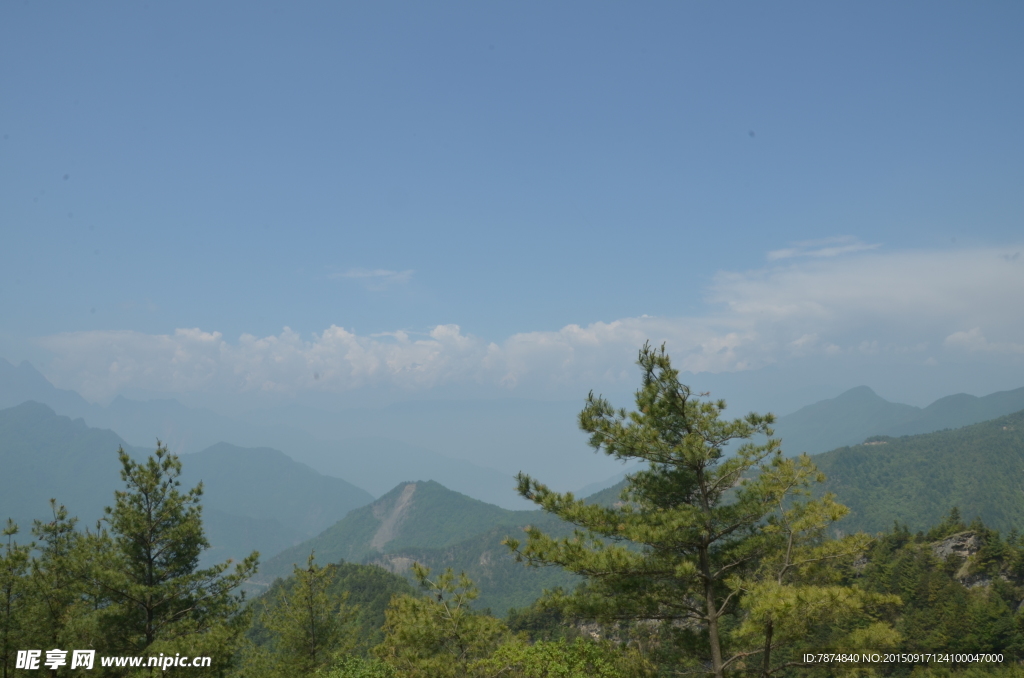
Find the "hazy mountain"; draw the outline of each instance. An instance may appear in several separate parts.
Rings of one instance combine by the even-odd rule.
[[[875,532],[892,528],[894,520],[907,524],[913,532],[938,523],[956,505],[967,521],[979,516],[988,526],[1004,531],[1024,528],[1024,494],[1021,489],[1021,480],[1024,476],[1024,416],[1022,412],[957,429],[897,438],[880,436],[859,445],[840,448],[814,457],[814,461],[827,477],[823,490],[833,492],[852,512],[838,526],[848,532],[859,530]]]
[[[81,417],[97,408],[86,401],[76,392],[56,388],[28,362],[24,361],[17,367],[0,357],[0,409],[6,409],[30,400],[48,405],[62,414],[76,418]]]
[[[144,456],[143,450],[131,448],[115,432],[88,427],[82,419],[73,420],[55,414],[48,406],[33,401],[0,411],[0,521],[12,518],[19,524],[24,534],[28,534],[33,519],[52,519],[49,498],[55,498],[88,526],[103,516],[103,507],[113,504],[113,491],[121,487],[120,465],[116,452],[122,446],[135,457]]]
[[[317,413],[323,419],[317,431],[334,431],[334,439],[321,439],[281,421],[272,411],[263,412],[247,421],[226,417],[206,409],[189,407],[173,399],[138,401],[117,397],[106,407],[90,404],[74,392],[57,389],[26,361],[16,368],[0,358],[0,404],[12,406],[31,399],[49,405],[60,414],[83,419],[90,426],[115,430],[130,444],[143,448],[153,448],[158,438],[177,454],[194,453],[221,442],[247,447],[272,447],[326,475],[345,479],[377,496],[403,481],[412,479],[435,480],[464,493],[510,508],[525,508],[529,505],[515,493],[514,473],[505,472],[441,454],[424,446],[394,440],[382,435],[399,429],[394,420],[374,420],[359,411],[345,416],[337,415],[331,425],[329,413]],[[370,421],[371,425],[353,426],[352,421]],[[355,438],[353,432],[374,434]]]
[[[829,450],[840,446],[860,443],[868,436],[877,434],[913,417],[920,409],[909,405],[892,403],[883,399],[866,386],[860,386],[845,392],[835,398],[821,401],[804,407],[792,414],[779,418],[774,428],[777,437],[782,438],[784,453],[794,455],[806,452],[812,454]]]
[[[816,454],[844,446],[855,445],[874,435],[896,436],[931,432],[949,428],[955,428],[991,419],[1024,409],[1024,388],[991,394],[983,397],[960,394],[944,397],[923,408],[886,401],[865,385],[843,392],[839,397],[818,402],[778,419],[775,428],[776,436],[782,438],[784,453],[792,455],[803,453]]]
[[[523,470],[560,490],[578,492],[584,485],[601,482],[620,471],[623,466],[614,459],[594,453],[587,443],[587,435],[578,429],[578,415],[584,404],[584,392],[578,400],[546,401],[515,398],[466,400],[424,400],[399,402],[379,407],[325,409],[298,403],[250,412],[245,420],[265,425],[273,424],[305,431],[317,439],[349,443],[356,439],[385,438],[419,450],[435,450],[451,458],[499,471],[508,479]],[[507,505],[494,497],[477,493],[467,486],[459,487],[449,479],[419,474],[407,478],[434,479],[448,487],[489,502],[512,508],[525,508],[525,504]],[[399,479],[390,482],[380,493],[388,491]]]
[[[500,471],[444,456],[430,450],[382,437],[369,437],[337,441],[311,441],[301,448],[301,453],[294,456],[327,474],[347,478],[379,497],[399,483],[410,480],[433,480],[464,494],[507,508],[525,508],[530,504],[517,495],[515,477]]]
[[[274,519],[248,517],[227,513],[204,505],[203,514],[203,524],[207,538],[212,547],[202,553],[200,560],[200,566],[204,567],[231,559],[237,562],[250,554],[254,550],[259,551],[261,562],[290,547],[303,539],[304,535]]]
[[[886,435],[896,436],[926,433],[947,428],[957,428],[1007,415],[1024,409],[1024,387],[1015,390],[998,392],[981,397],[961,393],[942,398],[927,406],[916,416],[909,420],[895,425],[882,432]]]
[[[614,475],[601,481],[592,483],[584,486],[574,493],[578,496],[589,497],[609,488],[622,486],[626,475],[640,470],[644,465],[635,463],[628,466]]]
[[[182,485],[193,486],[201,480],[204,485],[204,508],[260,520],[273,520],[301,535],[314,536],[336,522],[350,511],[373,501],[373,496],[343,479],[322,475],[304,464],[294,461],[282,452],[268,448],[240,448],[223,442],[198,453],[180,456],[183,466]]]
[[[342,518],[348,511],[371,501],[373,496],[342,479],[327,477],[273,449],[245,449],[220,444],[200,453],[182,456],[184,488],[204,481],[204,522],[213,550],[204,556],[204,562],[227,557],[240,558],[255,549],[268,556],[309,537]],[[83,420],[60,416],[43,403],[27,402],[0,412],[0,520],[12,517],[27,535],[33,520],[50,518],[49,499],[53,496],[86,526],[93,524],[113,502],[113,492],[123,487],[116,450],[123,446],[136,459],[144,459],[154,448],[131,447],[113,431],[88,427]]]

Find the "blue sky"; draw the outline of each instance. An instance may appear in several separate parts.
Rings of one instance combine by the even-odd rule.
[[[723,375],[774,368],[788,387],[871,385],[887,396],[919,403],[959,390],[981,393],[1024,385],[1024,190],[1023,4],[1017,3],[246,3],[2,4],[0,18],[0,358],[34,361],[53,382],[102,402],[120,393],[189,397],[387,392],[392,399],[489,395],[560,398],[636,383],[630,362],[643,339],[664,340],[686,370]]]

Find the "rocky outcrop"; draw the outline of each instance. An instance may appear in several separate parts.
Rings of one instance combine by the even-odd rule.
[[[938,558],[944,560],[952,555],[962,558],[964,562],[954,576],[957,581],[967,588],[985,587],[990,586],[995,578],[1005,581],[1011,581],[1006,575],[1001,573],[994,576],[988,573],[974,571],[972,557],[979,552],[983,544],[979,536],[974,531],[965,531],[950,536],[931,545],[933,554]]]
[[[966,560],[975,554],[981,549],[982,545],[981,539],[972,531],[965,531],[950,536],[938,542],[932,544],[931,547],[934,555],[941,560],[944,560],[951,555],[955,555]]]

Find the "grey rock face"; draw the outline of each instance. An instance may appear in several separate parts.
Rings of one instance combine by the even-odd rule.
[[[982,545],[981,541],[973,531],[966,531],[949,536],[943,540],[932,545],[932,549],[935,556],[943,561],[950,555],[956,555],[962,558],[966,559],[972,556],[979,551]]]

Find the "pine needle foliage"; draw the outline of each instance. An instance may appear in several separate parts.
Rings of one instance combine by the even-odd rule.
[[[18,545],[14,538],[20,529],[9,517],[2,533],[5,541],[0,559],[0,678],[8,678],[14,674],[17,649],[25,649],[28,632],[26,609],[30,600],[26,575],[29,565],[29,545]]]
[[[89,573],[91,584],[99,590],[105,603],[96,615],[111,652],[138,655],[175,654],[210,655],[226,662],[231,658],[230,646],[244,629],[245,620],[237,615],[244,597],[234,590],[256,570],[258,555],[255,551],[229,573],[231,561],[197,570],[200,553],[209,547],[202,526],[202,483],[183,493],[180,488],[181,461],[159,442],[155,453],[142,463],[133,460],[123,449],[118,451],[125,490],[115,492],[115,506],[107,508],[100,531],[88,536],[94,556]],[[212,668],[224,671],[226,665]]]
[[[319,567],[311,551],[305,568],[295,566],[294,571],[295,584],[272,607],[265,607],[259,620],[272,640],[266,649],[252,648],[263,660],[266,670],[251,672],[255,675],[276,676],[309,676],[332,665],[339,657],[350,653],[355,643],[356,630],[352,626],[357,610],[347,604],[347,595],[335,596],[330,591],[336,566]]]
[[[478,590],[464,573],[457,577],[451,569],[432,579],[428,568],[414,562],[413,572],[420,585],[429,594],[424,597],[396,596],[387,610],[384,641],[374,651],[405,678],[454,678],[475,675],[472,667],[477,661],[490,656],[510,635],[506,626],[496,618],[472,611],[470,604],[478,595]]]
[[[660,623],[675,650],[674,669],[710,673],[720,678],[762,650],[752,649],[753,627],[736,635],[742,597],[758,594],[766,601],[769,562],[792,538],[809,548],[841,511],[831,498],[785,514],[787,503],[821,477],[807,458],[783,459],[780,442],[772,437],[773,415],[752,414],[731,421],[721,418],[726,402],[710,400],[681,383],[664,346],[657,350],[648,344],[638,353],[643,382],[636,394],[636,410],[615,409],[606,399],[590,394],[578,420],[581,428],[589,434],[592,448],[619,459],[646,462],[646,469],[630,475],[618,505],[598,506],[552,490],[524,473],[518,476],[520,494],[577,527],[572,537],[556,539],[535,528],[528,529],[525,544],[509,538],[505,543],[529,565],[557,565],[586,578],[586,584],[572,594],[553,593],[547,601],[579,617],[606,622]],[[785,586],[786,574],[808,569],[811,560],[829,559],[857,551],[863,544],[846,543],[835,552],[808,550],[796,559],[773,564]],[[768,437],[762,445],[749,442],[755,435]],[[750,606],[746,614],[750,617],[758,612]]]

